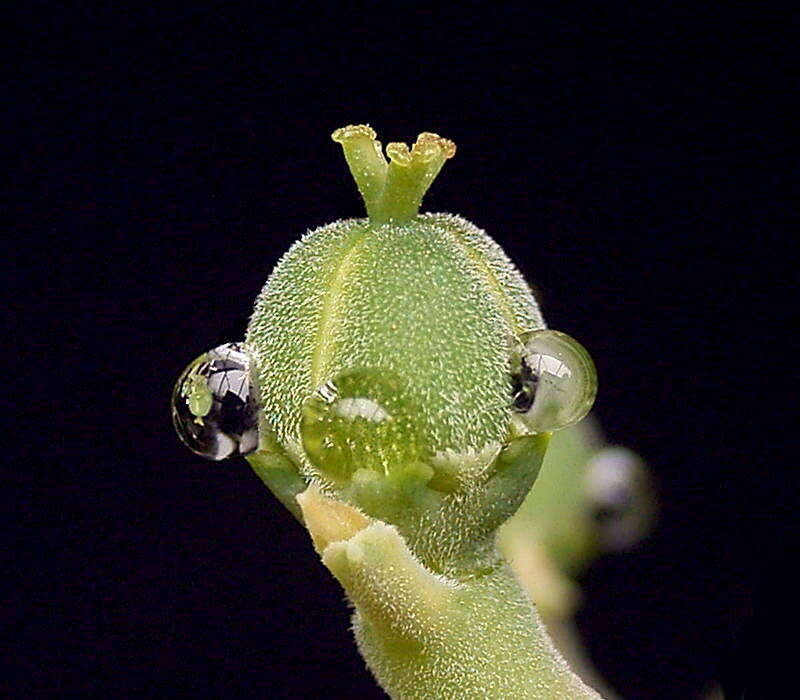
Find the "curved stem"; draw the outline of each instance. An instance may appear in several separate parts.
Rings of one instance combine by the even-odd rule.
[[[483,575],[459,581],[432,573],[415,558],[397,529],[379,521],[368,521],[353,508],[322,495],[314,486],[298,498],[309,531],[325,564],[344,587],[355,608],[353,623],[359,649],[379,683],[394,698],[520,698],[575,699],[600,697],[572,672],[551,642],[536,611],[507,566],[502,563]]]
[[[596,669],[583,644],[574,622],[569,618],[552,618],[543,617],[548,634],[559,651],[569,663],[571,667],[583,680],[599,691],[606,700],[616,700],[619,696],[614,692]]]

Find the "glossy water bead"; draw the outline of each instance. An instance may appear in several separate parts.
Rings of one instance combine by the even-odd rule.
[[[550,432],[567,427],[581,420],[590,411],[595,398],[597,387],[595,367],[587,351],[576,341],[566,334],[551,330],[537,330],[524,334],[513,368],[513,409],[522,415],[523,421],[528,428],[536,432]]]
[[[195,453],[211,460],[221,460],[237,454],[244,455],[256,450],[258,446],[258,408],[250,375],[249,358],[241,343],[226,343],[206,352],[191,363],[181,375],[174,389],[172,399],[172,417],[175,428],[182,441]]]
[[[424,439],[418,419],[418,413],[405,395],[403,384],[397,376],[390,371],[375,369],[352,369],[338,375],[318,388],[303,407],[301,426],[302,441],[306,453],[317,468],[333,479],[347,478],[358,469],[368,469],[387,474],[395,468],[409,465],[419,458],[424,448]]]

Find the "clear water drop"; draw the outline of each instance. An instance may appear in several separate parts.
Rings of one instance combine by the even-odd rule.
[[[576,341],[566,334],[551,330],[537,330],[525,334],[512,369],[513,393],[513,409],[521,414],[526,427],[536,432],[550,432],[562,429],[578,422],[589,412],[595,399],[597,384],[595,367],[587,351]]]
[[[255,396],[255,389],[251,380],[249,358],[242,343],[227,343],[208,351],[189,364],[176,383],[172,398],[172,419],[177,433],[186,446],[197,454],[208,459],[221,460],[232,456],[249,454],[258,448],[258,407]]]
[[[424,437],[417,418],[418,413],[404,393],[403,383],[393,372],[371,368],[347,370],[319,387],[304,404],[301,422],[302,444],[311,462],[327,476],[336,480],[349,478],[358,469],[367,469],[386,474],[398,468],[408,466],[418,459],[424,449]]]

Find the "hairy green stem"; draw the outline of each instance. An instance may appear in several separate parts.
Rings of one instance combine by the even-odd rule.
[[[322,495],[315,486],[298,497],[305,521],[325,565],[342,584],[355,608],[353,623],[358,647],[379,683],[394,698],[489,698],[506,699],[539,698],[560,699],[599,698],[569,668],[548,637],[541,619],[509,568],[501,562],[482,574],[461,580],[432,573],[413,554],[396,528],[379,521],[370,522],[354,509]]]

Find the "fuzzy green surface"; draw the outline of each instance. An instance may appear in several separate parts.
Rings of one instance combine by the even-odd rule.
[[[466,698],[566,700],[600,697],[575,676],[553,646],[538,615],[507,567],[500,565],[484,575],[461,582],[432,574],[416,561],[395,529],[377,522],[346,541],[332,544],[323,552],[323,561],[340,581],[357,609],[353,621],[359,648],[380,684],[395,699]]]
[[[337,222],[307,234],[281,259],[257,301],[245,341],[251,355],[262,408],[262,453],[248,458],[258,473],[285,503],[307,482],[314,480],[373,517],[397,525],[420,558],[434,570],[453,572],[486,565],[494,556],[490,538],[495,528],[516,510],[535,479],[547,443],[546,436],[524,436],[512,425],[510,361],[512,344],[524,332],[545,325],[527,284],[499,246],[485,233],[462,218],[447,214],[426,214],[404,225],[375,225],[360,219]],[[320,460],[325,434],[303,427],[303,411],[317,388],[329,381],[352,376],[354,371],[365,376],[364,394],[388,407],[402,406],[413,414],[415,432],[373,429],[364,421],[352,435],[333,435],[337,460]],[[402,393],[393,403],[380,396],[380,377],[391,378],[392,390]],[[500,451],[514,439],[525,441],[509,453]],[[374,377],[375,391],[370,396],[369,379]],[[290,463],[299,471],[293,479]]]
[[[246,338],[261,403],[261,450],[247,458],[260,477],[296,515],[295,495],[309,482],[319,483],[328,495],[356,507],[375,521],[350,539],[328,545],[322,560],[342,584],[355,608],[354,627],[359,647],[376,678],[393,698],[571,698],[598,697],[575,677],[552,646],[533,607],[493,548],[493,533],[517,509],[536,478],[550,436],[528,434],[513,417],[510,355],[523,332],[545,327],[529,287],[501,249],[485,233],[462,218],[447,214],[426,214],[400,225],[358,219],[337,222],[308,233],[283,256],[258,299]],[[398,415],[413,412],[413,431],[395,431],[378,420],[373,431],[367,418],[350,433],[339,418],[375,408],[372,403],[352,403],[362,395]],[[349,403],[333,416],[327,399],[312,398],[319,386],[337,380]],[[321,451],[327,444],[334,456],[327,460]],[[325,429],[342,431],[326,441]]]
[[[410,399],[420,409],[430,451],[482,449],[488,442],[506,442],[509,419],[509,338],[527,330],[544,327],[540,314],[526,283],[499,247],[484,233],[460,217],[428,213],[403,226],[373,226],[361,219],[337,222],[307,234],[283,256],[258,299],[245,341],[253,358],[263,413],[280,441],[299,441],[298,429],[302,405],[315,389],[344,370],[355,368],[386,368],[406,380]]]

